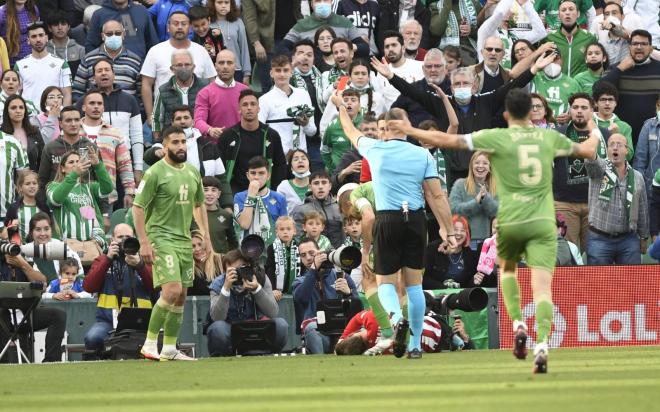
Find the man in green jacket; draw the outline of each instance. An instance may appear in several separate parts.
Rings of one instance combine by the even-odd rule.
[[[561,23],[561,29],[547,36],[546,41],[555,43],[561,52],[563,59],[562,72],[570,77],[574,77],[587,69],[585,55],[587,46],[592,43],[597,42],[597,38],[592,34],[578,27],[577,22],[579,14],[576,0],[562,0],[559,6],[559,19]]]
[[[345,152],[351,149],[351,144],[343,131],[342,127],[337,116],[329,125],[324,134],[321,147],[321,154],[329,175],[333,174],[336,168]],[[342,98],[349,114],[355,126],[358,127],[362,120],[361,106],[360,101],[360,92],[353,89],[347,89],[342,94]]]

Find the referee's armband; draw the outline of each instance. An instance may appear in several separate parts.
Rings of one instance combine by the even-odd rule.
[[[362,211],[362,209],[368,206],[371,207],[371,203],[365,198],[360,198],[355,201],[355,205],[360,212]]]
[[[468,133],[470,134],[460,135],[460,136],[470,151],[474,150],[473,142],[472,137],[472,133]]]

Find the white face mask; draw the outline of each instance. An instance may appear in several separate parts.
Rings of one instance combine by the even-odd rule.
[[[299,173],[295,171],[292,170],[292,174],[295,175],[293,176],[300,179],[308,177],[312,174],[311,173],[309,170],[305,172],[301,173]]]
[[[548,77],[553,78],[553,79],[558,77],[561,73],[561,68],[560,64],[552,63],[550,64],[544,68],[544,72]]]

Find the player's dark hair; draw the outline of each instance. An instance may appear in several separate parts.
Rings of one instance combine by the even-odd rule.
[[[182,128],[181,128],[177,126],[168,126],[162,133],[162,140],[164,141],[174,134],[185,134]]]
[[[320,169],[322,170],[317,170],[311,173],[309,180],[310,183],[314,180],[319,178],[324,179],[330,180],[330,177],[328,173],[325,169]]]
[[[531,111],[532,102],[531,95],[527,92],[520,89],[512,89],[507,95],[505,101],[505,109],[513,119],[520,120],[525,119]]]
[[[606,81],[600,81],[594,85],[592,92],[593,99],[596,103],[603,95],[612,96],[618,104],[619,98],[619,93],[617,88],[613,84]]]
[[[240,92],[238,102],[240,103],[246,97],[251,96],[255,97],[257,100],[258,102],[258,95],[253,90],[248,88],[249,89],[245,89]]]
[[[266,159],[262,156],[254,156],[248,161],[247,166],[247,170],[249,171],[250,170],[264,168],[268,168],[268,163]]]
[[[210,16],[209,11],[206,7],[200,6],[192,6],[188,11],[188,16],[191,22],[193,22],[204,19],[209,18],[210,20]]]
[[[580,99],[584,99],[588,101],[589,101],[591,107],[593,108],[595,104],[593,99],[589,94],[581,92],[579,92],[571,95],[568,100],[570,106],[572,106],[575,100]]]
[[[173,109],[170,121],[174,121],[174,120],[176,113],[181,112],[188,112],[192,117],[193,113],[188,105],[180,105],[178,106],[177,106]]]
[[[360,355],[364,353],[368,348],[367,342],[358,334],[356,334],[349,337],[338,342],[335,347],[335,354],[339,356],[346,355]]]

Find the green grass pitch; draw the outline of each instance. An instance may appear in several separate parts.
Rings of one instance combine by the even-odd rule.
[[[321,356],[267,357],[204,359],[194,363],[133,361],[97,362],[44,365],[8,365],[0,367],[0,411],[34,410],[91,411],[288,411],[488,411],[519,411],[540,412],[594,411],[639,412],[660,410],[660,347],[556,350],[551,352],[548,375],[531,375],[532,361],[516,361],[508,351],[478,351],[425,355],[420,362],[386,356],[378,358]]]

